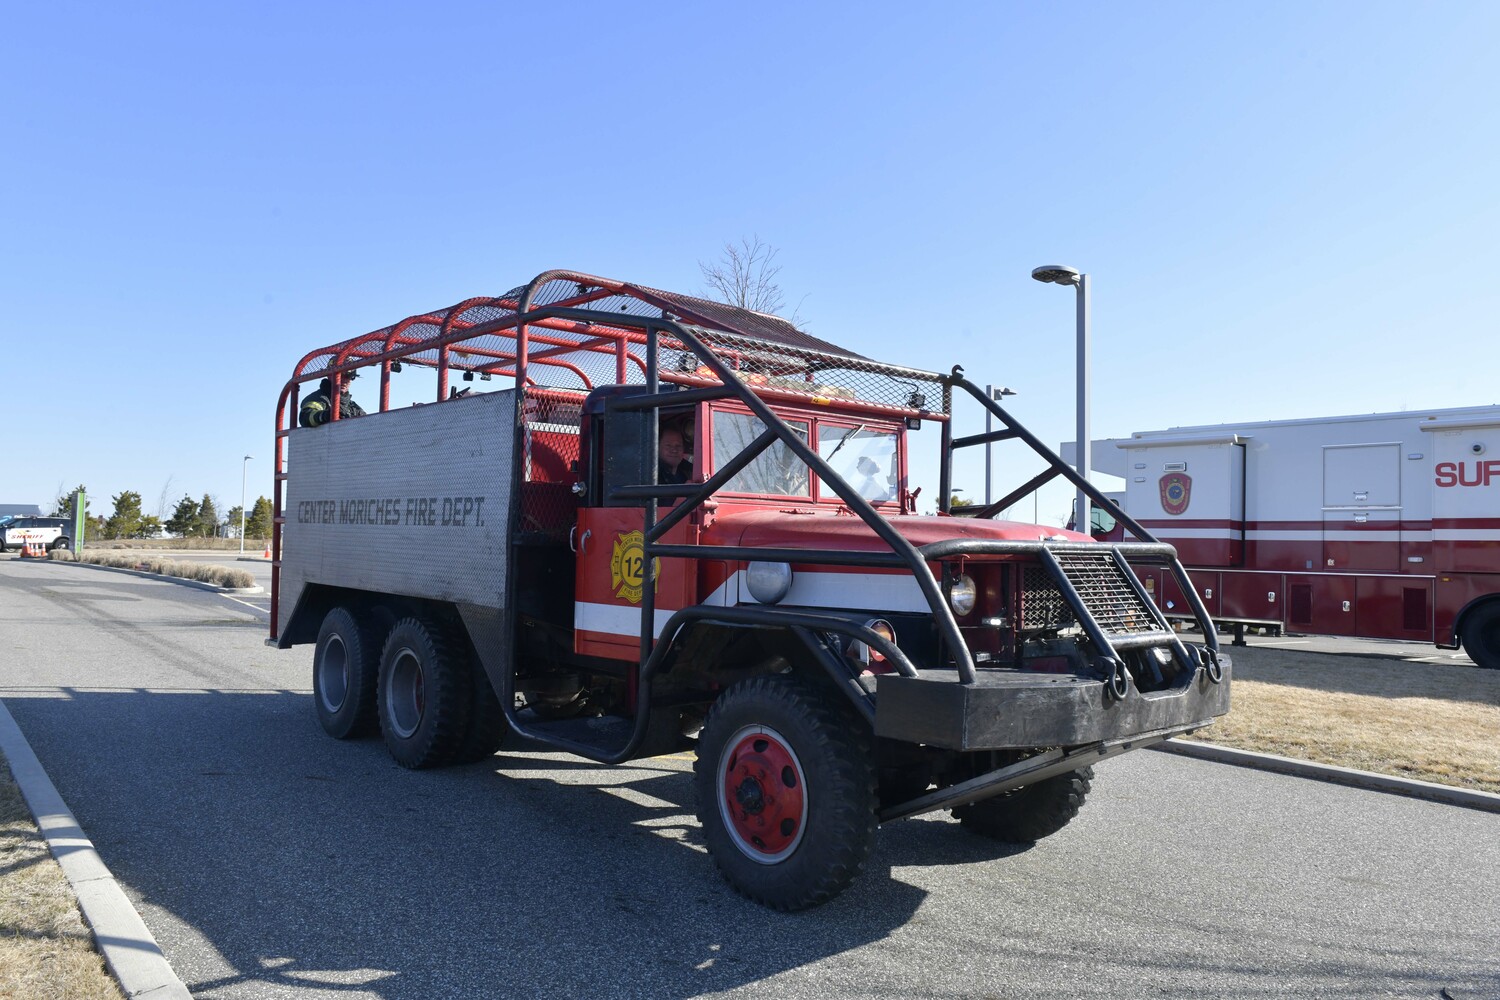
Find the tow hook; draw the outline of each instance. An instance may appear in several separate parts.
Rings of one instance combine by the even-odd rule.
[[[1108,658],[1104,662],[1109,672],[1105,680],[1106,695],[1117,700],[1124,700],[1129,690],[1129,683],[1126,665],[1122,660],[1115,658]]]
[[[1210,648],[1204,647],[1205,665],[1210,681],[1217,684],[1222,683],[1223,670],[1219,660],[1217,651]]]

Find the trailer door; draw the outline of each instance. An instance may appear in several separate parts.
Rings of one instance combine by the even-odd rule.
[[[1400,570],[1401,515],[1400,466],[1400,443],[1325,446],[1323,453],[1323,552],[1325,569],[1395,572]]]

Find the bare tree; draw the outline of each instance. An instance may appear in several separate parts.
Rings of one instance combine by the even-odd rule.
[[[785,295],[776,280],[781,270],[781,265],[775,263],[779,250],[762,242],[757,235],[747,239],[742,237],[738,244],[725,243],[720,259],[714,263],[699,262],[700,270],[711,292],[721,300],[732,305],[778,316],[785,305]],[[795,312],[790,321],[795,325],[798,321]]]
[[[167,516],[166,509],[168,505],[168,498],[175,476],[170,474],[164,483],[160,493],[156,516],[160,520],[165,522]]]

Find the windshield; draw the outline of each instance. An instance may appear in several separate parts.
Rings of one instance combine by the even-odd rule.
[[[818,431],[818,450],[821,457],[866,500],[877,502],[895,499],[899,482],[899,471],[897,465],[897,436],[894,431],[867,428],[863,425],[850,426],[820,423]],[[830,487],[820,479],[821,492],[825,499],[836,496]]]
[[[782,441],[776,440],[724,486],[727,491],[772,495],[810,497],[809,469]],[[719,411],[714,414],[713,433],[713,454],[716,467],[721,467],[747,448],[765,429],[765,424],[753,415]],[[787,424],[805,442],[808,436],[807,421],[787,420]]]

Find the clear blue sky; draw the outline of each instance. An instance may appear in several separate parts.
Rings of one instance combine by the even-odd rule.
[[[0,42],[0,421],[5,427],[0,502],[50,503],[59,485],[88,484],[95,512],[108,513],[111,494],[133,488],[154,513],[161,489],[239,503],[241,456],[252,453],[250,495],[268,494],[276,393],[304,351],[473,295],[497,293],[557,266],[700,293],[698,262],[744,234],[779,246],[783,288],[813,333],[873,357],[937,370],[960,362],[974,379],[1017,388],[1011,407],[1051,444],[1073,437],[1073,292],[1029,280],[1031,267],[1060,261],[1090,272],[1094,287],[1095,438],[1169,426],[1500,402],[1495,383],[1500,227],[1497,198],[1500,3],[1142,4],[287,4],[11,5]],[[1061,518],[1068,490],[1043,497],[1042,520]],[[957,483],[983,493],[977,452]]]

